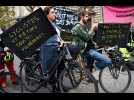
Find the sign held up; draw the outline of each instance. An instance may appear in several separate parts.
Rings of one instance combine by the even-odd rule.
[[[40,47],[43,42],[45,41],[51,36],[57,33],[51,24],[48,20],[45,14],[41,8],[39,8],[39,9],[29,15],[14,25],[3,33],[1,37],[2,37],[2,40],[8,48],[9,47],[19,58],[23,59],[32,55],[35,50]]]
[[[118,45],[120,47],[126,47],[127,41],[128,43],[128,38],[130,26],[132,24],[128,23],[100,23],[98,27],[97,38],[97,40],[98,44],[105,45],[105,44],[108,45]]]
[[[76,11],[71,10],[63,7],[55,7],[55,11],[57,16],[56,19],[56,24],[60,27],[62,31],[64,31],[68,33],[71,33],[71,30],[78,21],[78,17]]]

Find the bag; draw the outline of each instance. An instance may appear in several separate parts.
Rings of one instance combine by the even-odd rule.
[[[75,45],[69,45],[68,48],[71,55],[74,59],[76,59],[78,55],[78,53],[79,55],[81,50],[79,46]]]

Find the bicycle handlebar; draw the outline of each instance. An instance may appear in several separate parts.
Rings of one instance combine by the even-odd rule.
[[[107,52],[111,51],[114,51],[119,48],[118,47],[116,44],[115,46],[109,47],[105,47],[105,46],[97,49],[97,51],[102,50],[109,51]]]

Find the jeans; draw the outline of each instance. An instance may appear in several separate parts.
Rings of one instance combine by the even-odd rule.
[[[49,70],[52,65],[53,63],[54,65],[54,63],[58,58],[58,53],[59,55],[58,51],[58,47],[56,46],[48,46],[42,45],[41,48],[41,55],[40,53],[41,58],[41,62],[43,67],[43,71],[44,73],[49,71]]]
[[[100,53],[95,50],[97,49],[91,49],[87,52],[88,56],[89,56],[93,58],[95,60],[99,62],[96,64],[96,66],[98,69],[102,69],[111,64],[112,64],[112,63],[111,59],[107,57],[107,56]]]

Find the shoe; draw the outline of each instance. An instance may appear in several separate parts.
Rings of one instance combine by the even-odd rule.
[[[3,88],[7,88],[8,87],[7,82],[6,84],[5,82],[1,84],[2,89]]]

